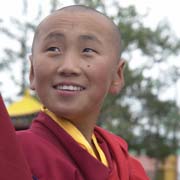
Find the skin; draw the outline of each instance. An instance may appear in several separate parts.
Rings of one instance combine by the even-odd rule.
[[[116,41],[120,37],[115,30],[114,26],[108,18],[99,13],[82,9],[77,9],[72,7],[69,9],[65,9],[55,12],[46,18],[39,26],[34,39],[32,55],[30,57],[31,64],[30,79],[30,83],[31,89],[35,90],[43,105],[59,117],[70,121],[80,130],[87,140],[91,143],[91,136],[99,114],[104,99],[108,93],[117,94],[121,89],[124,83],[123,74],[123,68],[124,62],[119,57],[119,49],[120,43]],[[74,91],[59,89],[63,86],[74,86]]]

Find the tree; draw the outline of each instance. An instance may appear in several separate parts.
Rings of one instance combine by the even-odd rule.
[[[27,56],[31,51],[31,43],[28,43],[32,41],[32,34],[34,33],[36,25],[38,24],[42,15],[42,7],[40,6],[38,10],[37,15],[34,20],[28,21],[24,21],[24,17],[23,19],[18,19],[11,17],[10,21],[12,24],[14,29],[18,30],[14,32],[14,30],[7,27],[0,27],[0,32],[1,32],[8,38],[12,40],[12,43],[15,43],[19,48],[15,50],[14,50],[10,47],[4,49],[5,55],[4,57],[0,59],[0,69],[9,69],[9,72],[13,72],[11,75],[12,81],[16,84],[14,85],[19,86],[19,95],[22,95],[25,91],[25,90],[28,86],[29,62],[28,64],[27,61]],[[20,80],[16,79],[16,73],[15,75],[13,69],[14,63],[16,63],[19,62],[21,67],[21,75]],[[23,6],[22,12],[22,16],[27,17],[28,13],[28,1],[26,0],[22,0]],[[50,11],[54,11],[57,7],[59,4],[58,0],[50,0]]]
[[[14,50],[13,49],[9,47],[4,49],[5,55],[6,56],[1,59],[0,64],[1,68],[8,68],[10,73],[12,71],[14,63],[19,62],[20,62],[21,66],[21,75],[20,82],[16,79],[16,75],[15,74],[11,74],[11,77],[13,81],[14,81],[16,85],[20,86],[20,92],[18,93],[22,94],[27,86],[27,74],[28,70],[27,55],[29,51],[30,53],[30,47],[28,43],[29,38],[28,38],[30,35],[34,30],[35,26],[32,24],[28,22],[24,22],[23,20],[15,19],[16,18],[11,18],[10,20],[17,32],[9,28],[5,27],[2,26],[0,29],[1,32],[13,41],[11,42],[14,43],[19,47],[18,51]],[[24,16],[28,15],[27,14],[27,2],[25,1],[23,1],[24,5],[24,8],[22,14]]]
[[[75,4],[82,4],[90,6],[97,9],[110,16],[117,24],[121,31],[123,43],[122,49],[124,54],[121,56],[128,60],[134,57],[133,56],[134,52],[138,53],[140,57],[144,59],[145,62],[134,68],[132,61],[127,62],[125,69],[125,86],[119,95],[115,96],[108,96],[103,107],[99,123],[104,127],[126,139],[129,145],[130,149],[135,150],[139,153],[145,150],[148,155],[162,159],[167,155],[174,152],[179,145],[178,143],[179,137],[178,135],[180,114],[177,105],[174,101],[161,99],[161,95],[167,88],[169,86],[177,81],[180,73],[180,68],[173,65],[169,65],[169,60],[179,53],[180,45],[180,40],[175,37],[170,28],[166,22],[160,22],[158,26],[154,29],[151,28],[144,25],[145,15],[138,14],[134,6],[123,8],[119,5],[117,1],[114,1],[114,6],[116,9],[113,15],[108,14],[108,8],[104,1],[98,0],[74,0]],[[13,33],[7,28],[1,28],[0,30],[9,37],[17,42],[20,46],[20,50],[16,53],[10,49],[5,49],[6,58],[0,60],[0,67],[12,64],[16,61],[22,61],[22,81],[20,82],[21,92],[22,93],[27,85],[27,64],[25,60],[26,53],[31,49],[28,43],[29,32],[31,34],[34,30],[35,25],[42,13],[40,7],[37,18],[33,21],[29,22],[21,22],[15,18],[11,20],[18,30],[18,35]],[[154,78],[150,75],[148,75],[153,68],[157,67],[161,70],[161,66],[168,64],[168,70],[161,72],[159,78]],[[58,6],[59,0],[50,0],[51,7],[49,11],[53,11]],[[28,6],[25,4],[24,6],[26,10]]]
[[[147,154],[162,159],[170,153],[175,153],[178,147],[177,134],[172,127],[179,127],[178,119],[180,119],[180,115],[176,103],[169,100],[162,101],[159,97],[163,89],[168,86],[170,82],[178,80],[179,69],[176,67],[177,74],[173,76],[169,74],[165,76],[169,78],[169,82],[159,79],[153,80],[150,76],[146,77],[142,74],[150,68],[161,65],[161,63],[165,63],[174,54],[178,54],[180,48],[180,42],[172,33],[168,25],[164,23],[160,23],[156,29],[154,30],[144,26],[142,22],[142,17],[138,15],[134,7],[131,6],[126,9],[119,7],[118,15],[113,18],[119,25],[124,43],[124,53],[128,54],[138,49],[141,52],[142,56],[146,56],[146,63],[139,67],[133,70],[127,65],[125,70],[126,86],[119,96],[115,99],[111,97],[109,101],[111,100],[111,105],[107,107],[109,111],[105,108],[102,114],[108,123],[103,124],[106,126],[110,126],[112,131],[124,137],[128,141],[130,148],[135,149],[138,151],[141,149],[146,150]],[[173,142],[171,135],[167,136],[167,133],[174,133]],[[107,111],[112,112],[107,115]],[[160,154],[156,153],[159,149]],[[163,129],[164,133],[159,131]],[[173,65],[172,69],[176,69]],[[147,142],[149,142],[149,146],[147,146]]]
[[[180,117],[179,111],[176,103],[169,100],[162,101],[160,98],[161,92],[169,86],[172,82],[176,82],[179,76],[180,68],[173,65],[169,67],[169,72],[165,72],[166,80],[160,78],[154,80],[151,76],[147,77],[142,74],[149,69],[152,69],[157,66],[161,67],[161,64],[167,63],[171,56],[179,54],[180,42],[174,35],[166,22],[160,22],[158,26],[153,31],[150,27],[146,27],[143,23],[144,16],[137,13],[135,8],[132,6],[125,8],[121,8],[118,3],[115,2],[117,9],[117,13],[111,17],[118,25],[121,31],[123,42],[123,52],[127,57],[131,57],[132,53],[138,50],[146,60],[144,64],[135,69],[130,68],[130,66],[126,64],[125,73],[125,80],[126,84],[125,87],[120,94],[116,97],[109,96],[106,101],[102,111],[100,124],[115,133],[124,137],[128,142],[130,149],[134,149],[138,152],[144,149],[148,155],[161,159],[161,160],[170,153],[175,153],[178,147],[178,137],[177,130],[179,129],[178,120]],[[102,9],[105,14],[107,10],[105,4],[102,5],[102,1],[92,1],[91,3],[86,1],[77,1]],[[176,72],[176,74],[172,75],[172,72]],[[156,152],[159,148],[159,154]],[[149,146],[147,146],[147,142],[149,142]]]

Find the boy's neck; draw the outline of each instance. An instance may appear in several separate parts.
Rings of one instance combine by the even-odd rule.
[[[91,146],[92,144],[92,135],[94,130],[95,124],[96,126],[96,122],[95,120],[92,124],[92,120],[87,123],[83,122],[83,123],[75,121],[77,122],[74,122],[70,121],[82,134],[86,139],[89,143]]]
[[[92,145],[92,135],[94,131],[94,129],[96,125],[97,120],[99,115],[99,110],[98,112],[94,112],[89,115],[82,116],[80,117],[66,119],[68,120],[79,130],[89,143],[90,144]]]

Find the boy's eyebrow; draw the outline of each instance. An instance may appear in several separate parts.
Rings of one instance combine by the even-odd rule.
[[[91,35],[80,35],[79,39],[82,40],[91,41],[95,41],[100,44],[102,44],[102,43],[95,35],[89,34]]]
[[[60,39],[65,38],[65,35],[63,33],[59,32],[50,32],[45,38],[45,40],[56,40]],[[84,34],[86,35],[80,35],[79,38],[80,40],[87,41],[95,41],[100,44],[102,44],[102,43],[95,35],[91,34],[86,34],[88,35]]]
[[[45,38],[45,40],[55,40],[64,38],[64,35],[62,33],[58,32],[50,32]]]

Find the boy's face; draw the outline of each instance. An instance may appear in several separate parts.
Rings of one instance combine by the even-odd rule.
[[[31,67],[30,78],[31,88],[35,89],[43,105],[53,112],[58,116],[73,120],[79,119],[88,116],[97,116],[104,98],[108,92],[118,92],[122,86],[123,80],[122,70],[123,66],[123,62],[118,60],[118,52],[115,39],[111,25],[103,16],[96,13],[78,12],[69,12],[61,11],[53,14],[44,20],[40,27],[34,48],[33,54],[31,57]]]

